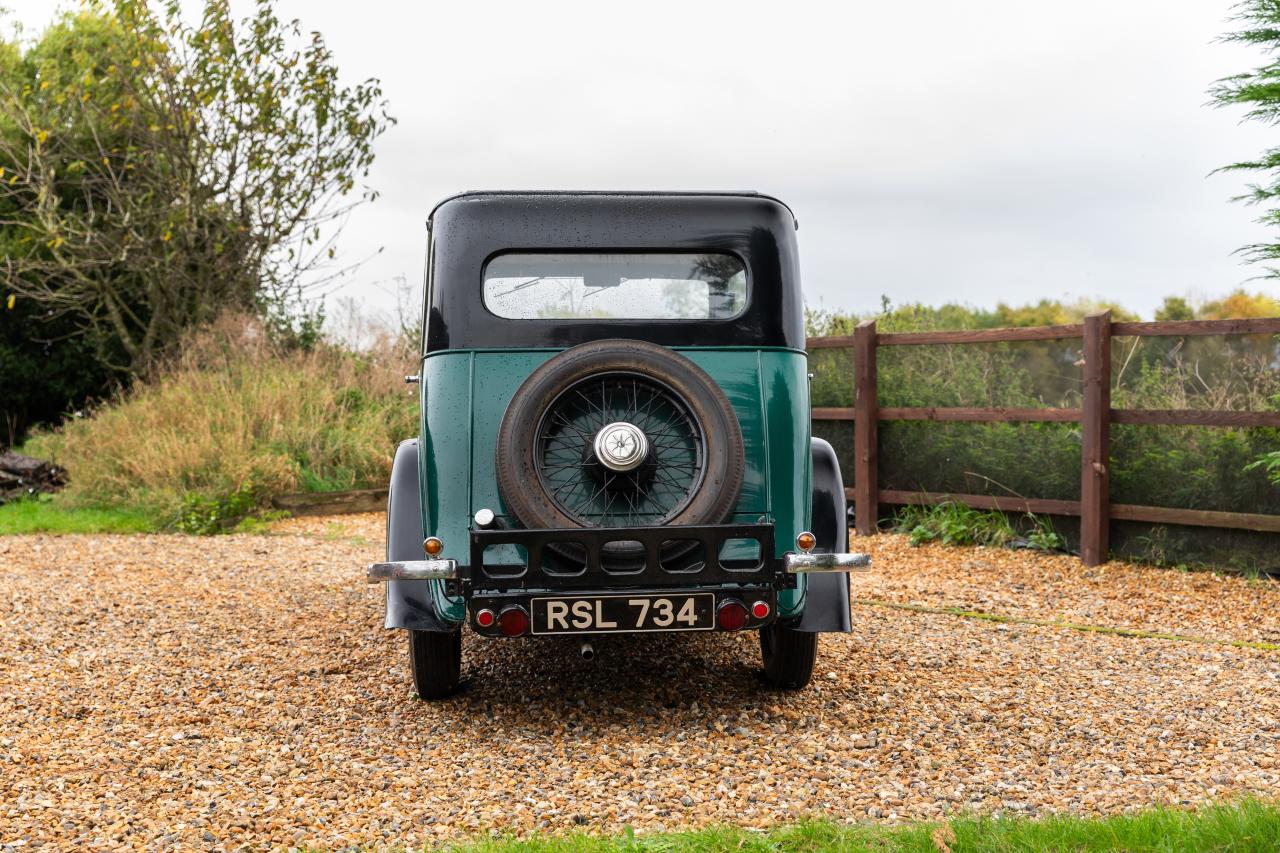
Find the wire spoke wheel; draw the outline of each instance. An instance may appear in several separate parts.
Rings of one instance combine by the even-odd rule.
[[[534,462],[539,484],[559,510],[582,526],[620,527],[664,524],[682,512],[700,487],[705,471],[705,433],[683,400],[671,388],[653,378],[633,373],[613,372],[590,377],[565,389],[547,408],[536,429],[534,440]],[[620,461],[599,447],[600,440],[612,440],[625,452],[643,451],[643,458]]]
[[[607,339],[581,344],[557,354],[533,371],[515,392],[504,416],[496,444],[495,467],[503,506],[525,527],[553,530],[589,527],[646,528],[722,523],[734,511],[745,475],[743,439],[735,410],[715,381],[690,359],[665,347],[637,340]],[[612,541],[603,546],[600,568],[607,573],[633,573],[646,568],[646,549],[637,541]],[[547,544],[543,568],[555,572],[582,570],[587,564],[586,548],[570,539]],[[702,552],[699,542],[675,536],[660,547],[660,564],[673,571],[692,570]]]

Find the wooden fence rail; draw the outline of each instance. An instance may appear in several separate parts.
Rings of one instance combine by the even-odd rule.
[[[858,324],[853,335],[809,338],[808,349],[851,347],[854,351],[854,407],[814,407],[813,420],[854,421],[854,485],[845,492],[855,505],[855,531],[864,536],[876,531],[880,503],[933,505],[949,500],[984,509],[1076,516],[1081,518],[1081,556],[1087,566],[1107,560],[1110,520],[1121,520],[1280,532],[1280,516],[1116,504],[1110,504],[1110,425],[1117,424],[1280,428],[1280,412],[1251,412],[1208,410],[1140,410],[1111,408],[1111,341],[1112,337],[1263,334],[1280,334],[1280,317],[1237,320],[1169,322],[1112,322],[1109,311],[1090,315],[1083,323],[1039,327],[907,333],[878,333],[874,320]],[[1078,422],[1082,429],[1080,501],[1068,501],[878,489],[877,460],[878,421],[911,420],[962,422]],[[1082,339],[1084,388],[1082,407],[1033,409],[985,407],[883,407],[878,406],[876,354],[880,346],[962,344],[1073,339]]]

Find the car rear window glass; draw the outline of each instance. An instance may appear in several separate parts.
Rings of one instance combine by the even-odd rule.
[[[735,256],[722,253],[510,253],[493,257],[484,269],[483,298],[486,307],[501,318],[516,319],[722,320],[738,316],[746,308],[747,288],[745,264]]]

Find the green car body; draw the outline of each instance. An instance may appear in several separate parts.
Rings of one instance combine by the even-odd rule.
[[[470,350],[430,354],[423,358],[421,404],[423,419],[419,458],[422,495],[423,530],[445,542],[465,542],[474,512],[492,507],[501,518],[508,515],[497,489],[493,451],[499,423],[519,384],[558,350]],[[810,426],[806,353],[781,348],[681,348],[676,349],[712,375],[730,400],[741,424],[746,452],[747,473],[733,518],[747,523],[766,518],[782,530],[795,533],[775,541],[776,558],[793,549],[794,534],[810,529]],[[434,581],[432,595],[442,616],[459,624],[466,618],[462,598],[446,594],[444,581]],[[798,616],[803,606],[805,578],[800,576],[798,588],[780,591],[779,611],[782,616]],[[483,377],[483,393],[476,391],[477,377]]]

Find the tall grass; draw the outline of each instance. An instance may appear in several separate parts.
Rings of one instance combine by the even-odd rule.
[[[56,431],[39,434],[27,443],[27,452],[55,460],[70,471],[70,484],[58,501],[71,507],[124,506],[141,508],[169,525],[201,507],[251,509],[277,493],[366,487],[385,484],[397,441],[417,433],[415,396],[401,381],[409,353],[386,337],[363,353],[324,344],[305,351],[274,346],[256,320],[232,315],[189,338],[176,358],[119,398]]]

